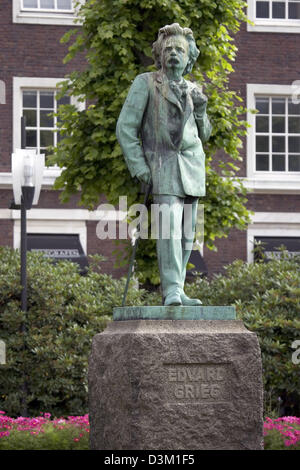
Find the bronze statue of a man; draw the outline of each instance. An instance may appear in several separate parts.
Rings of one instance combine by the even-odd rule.
[[[158,259],[164,305],[183,305],[188,306],[201,304],[200,299],[190,299],[184,292],[184,285],[186,274],[186,268],[191,252],[195,232],[198,198],[205,195],[205,156],[202,144],[210,138],[211,126],[206,113],[207,98],[195,83],[186,80],[182,77],[190,72],[199,54],[191,29],[181,27],[175,22],[160,29],[157,40],[153,45],[153,54],[158,71],[138,75],[133,82],[119,117],[117,125],[117,137],[120,144],[131,175],[146,183],[152,183],[153,201],[161,207],[166,204],[170,207],[169,230],[170,238],[164,238],[160,229],[157,245]],[[190,217],[190,230],[188,234],[183,226]],[[182,231],[178,238],[178,230]]]

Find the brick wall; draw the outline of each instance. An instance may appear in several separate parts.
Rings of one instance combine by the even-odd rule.
[[[300,212],[300,195],[296,195],[292,194],[289,195],[285,194],[249,194],[248,197],[248,203],[247,207],[251,210],[258,212]]]
[[[245,261],[247,260],[247,240],[246,231],[240,231],[235,229],[230,232],[229,237],[216,240],[215,243],[218,251],[216,252],[209,250],[205,247],[204,250],[204,259],[208,270],[208,274],[210,278],[214,273],[220,273],[224,272],[224,266],[229,264],[238,259]]]
[[[117,247],[113,240],[100,240],[96,235],[96,231],[97,221],[88,221],[87,224],[87,252],[92,255],[95,254],[101,254],[107,259],[100,264],[102,271],[111,274],[115,277],[127,276],[128,267],[115,267],[116,257],[112,253],[117,249],[121,251],[124,249],[122,246]]]
[[[0,232],[1,246],[6,246],[13,247],[13,221],[11,220],[1,220],[0,218]]]

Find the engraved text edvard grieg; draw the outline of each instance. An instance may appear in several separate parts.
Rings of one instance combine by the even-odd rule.
[[[226,401],[229,399],[228,374],[228,364],[165,364],[167,373],[166,382],[166,397],[168,401],[174,402],[178,401],[191,402],[215,402]]]

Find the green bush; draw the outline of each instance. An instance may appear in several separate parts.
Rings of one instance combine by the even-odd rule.
[[[278,397],[283,397],[283,405],[289,404],[289,414],[295,415],[299,414],[300,366],[292,363],[292,343],[300,337],[300,258],[291,259],[286,252],[282,252],[281,259],[248,264],[238,260],[226,267],[225,275],[218,275],[210,281],[198,278],[195,283],[191,284],[186,287],[187,294],[201,299],[204,305],[235,305],[238,318],[242,320],[247,328],[258,335],[262,354],[264,386],[266,395],[272,397],[272,404],[275,409],[278,405]]]
[[[87,276],[80,276],[75,265],[66,261],[55,264],[38,254],[28,253],[28,302],[26,346],[24,351],[24,339],[20,329],[24,316],[20,309],[19,256],[18,251],[0,247],[0,339],[5,340],[7,352],[7,365],[0,365],[0,409],[4,410],[11,416],[21,415],[22,387],[25,375],[28,388],[28,410],[31,417],[46,410],[55,416],[87,414],[87,363],[93,336],[104,329],[111,316],[113,307],[121,304],[126,279],[116,280],[105,274],[90,269]],[[197,278],[193,284],[187,284],[186,291],[189,296],[201,298],[204,305],[235,305],[238,316],[248,329],[258,334],[262,353],[264,387],[268,402],[266,411],[278,409],[278,397],[282,397],[285,405],[290,401],[290,408],[284,414],[299,415],[300,366],[292,363],[292,342],[300,338],[300,281],[299,258],[291,259],[283,252],[282,259],[263,263],[248,264],[238,261],[226,267],[226,275],[217,275],[211,280]],[[161,300],[160,294],[136,290],[131,282],[127,300],[128,305],[159,305]]]
[[[20,259],[19,252],[8,248],[0,247],[0,339],[6,343],[6,365],[0,365],[0,410],[4,410],[11,416],[17,416],[22,414],[21,402],[23,394],[22,390],[23,384],[27,384],[28,398],[27,402],[29,415],[33,416],[45,411],[55,416],[64,416],[72,414],[84,414],[88,411],[87,398],[87,362],[91,347],[92,337],[103,330],[111,317],[113,307],[121,304],[125,284],[125,280],[116,280],[109,276],[91,268],[86,276],[81,276],[76,265],[67,261],[55,264],[40,254],[28,252],[28,310],[26,318],[20,308]],[[144,291],[138,291],[131,284],[127,299],[128,304],[143,303]],[[27,335],[21,334],[21,325],[25,320]]]

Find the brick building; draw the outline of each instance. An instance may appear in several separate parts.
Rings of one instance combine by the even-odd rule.
[[[239,174],[250,191],[248,206],[254,213],[252,223],[246,232],[233,230],[229,238],[217,241],[219,251],[215,254],[204,249],[204,258],[209,274],[221,271],[223,266],[238,258],[253,261],[252,247],[256,238],[267,242],[269,252],[282,243],[292,251],[300,251],[300,105],[296,97],[299,73],[300,27],[300,0],[269,1],[248,0],[248,14],[254,25],[243,26],[235,39],[239,49],[234,72],[231,77],[231,87],[239,92],[248,108],[256,108],[260,111],[256,116],[249,113],[248,119],[252,126],[245,141],[243,152],[244,160]],[[26,145],[45,153],[48,145],[55,143],[56,134],[51,131],[55,126],[55,120],[49,118],[48,113],[56,109],[55,86],[73,69],[83,69],[85,65],[83,55],[64,66],[63,59],[67,52],[67,47],[59,42],[63,34],[73,26],[74,14],[71,0],[1,0],[0,5],[0,244],[17,248],[20,244],[20,211],[10,209],[12,198],[11,153],[21,146],[21,115],[27,116]],[[77,206],[78,197],[73,197],[69,204],[60,204],[58,192],[52,189],[54,181],[60,170],[54,167],[45,170],[39,204],[28,212],[28,234],[77,235],[84,252],[89,254],[100,253],[110,257],[102,268],[116,276],[125,273],[124,269],[113,269],[111,260],[111,253],[114,247],[111,241],[99,240],[96,235],[96,227],[99,216],[96,211],[90,212]]]

